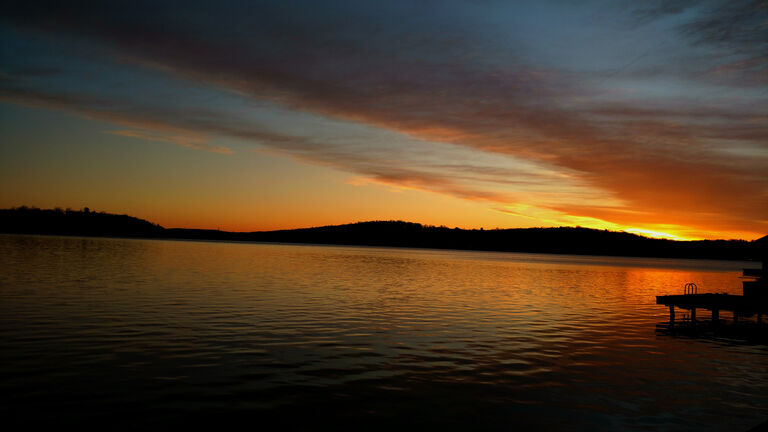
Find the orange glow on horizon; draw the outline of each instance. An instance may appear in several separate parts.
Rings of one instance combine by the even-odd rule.
[[[502,229],[556,227],[579,227],[617,232],[626,232],[649,238],[682,241],[733,239],[753,240],[762,237],[761,233],[739,232],[704,232],[687,227],[650,228],[646,227],[627,226],[599,220],[587,221],[581,218],[578,224],[558,223],[541,220],[537,221],[529,220],[529,224],[500,224],[493,218],[490,223],[474,223],[470,221],[452,221],[434,214],[421,216],[401,217],[394,212],[380,216],[372,215],[357,217],[340,214],[315,215],[308,220],[296,215],[288,215],[268,220],[218,220],[213,217],[197,222],[172,218],[163,220],[160,224],[167,228],[217,229],[224,231],[243,232],[286,230],[381,220],[400,220],[408,222],[420,223],[424,225],[455,227],[462,229]],[[149,217],[150,222],[159,223]]]
[[[646,237],[654,238],[658,239],[681,240],[697,240],[699,239],[681,237],[670,233],[663,232],[637,228],[629,228],[624,231],[631,233],[640,235]]]

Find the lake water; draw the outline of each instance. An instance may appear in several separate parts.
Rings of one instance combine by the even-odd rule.
[[[4,424],[71,423],[93,427],[153,427],[184,424],[258,428],[272,421],[285,430],[341,426],[358,429],[431,428],[475,430],[706,431],[744,431],[768,419],[768,346],[719,337],[699,338],[667,334],[656,327],[668,319],[668,309],[655,304],[655,295],[681,293],[685,282],[697,282],[700,292],[740,292],[740,269],[750,263],[377,248],[53,237],[4,235],[0,237],[0,409]]]

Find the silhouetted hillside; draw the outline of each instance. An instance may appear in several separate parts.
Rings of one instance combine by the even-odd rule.
[[[59,209],[47,210],[25,207],[0,210],[0,232],[17,233],[93,236],[138,237],[163,237],[163,228],[148,221],[125,215],[118,215],[99,212],[92,212],[87,208],[80,211]]]
[[[249,240],[276,242],[361,245],[461,249],[475,250],[625,256],[703,258],[726,259],[751,259],[755,257],[756,243],[738,240],[675,241],[649,238],[629,233],[573,227],[477,230],[452,229],[444,227],[435,227],[399,221],[376,221],[334,226],[292,230],[251,233]]]
[[[127,237],[237,241],[383,246],[471,250],[599,255],[655,257],[730,259],[739,260],[760,259],[767,242],[765,237],[751,242],[739,240],[675,241],[649,238],[629,233],[571,227],[479,230],[450,229],[400,221],[378,221],[290,230],[243,233],[195,229],[168,229],[131,216],[83,211],[44,210],[22,207],[0,211],[0,232],[15,233]]]

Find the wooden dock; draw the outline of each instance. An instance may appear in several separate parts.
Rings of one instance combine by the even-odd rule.
[[[720,311],[727,311],[732,313],[734,323],[738,322],[739,318],[757,316],[757,323],[762,324],[763,315],[768,315],[768,276],[768,259],[763,259],[762,269],[744,269],[743,274],[743,295],[707,293],[699,294],[697,285],[690,283],[685,285],[683,294],[675,295],[664,295],[656,297],[656,304],[668,306],[670,314],[670,327],[675,325],[675,307],[690,311],[690,325],[696,325],[696,309],[703,309],[711,311],[712,323],[716,325],[720,322]]]
[[[732,313],[734,322],[738,321],[739,317],[751,317],[757,315],[757,320],[760,324],[763,315],[768,315],[768,305],[754,302],[742,295],[716,294],[684,294],[680,295],[671,295],[657,296],[657,304],[665,305],[669,307],[670,315],[670,324],[674,326],[675,320],[675,307],[690,311],[690,315],[691,323],[695,325],[697,309],[703,309],[711,311],[712,315],[712,322],[717,323],[720,319],[720,311],[727,311]]]

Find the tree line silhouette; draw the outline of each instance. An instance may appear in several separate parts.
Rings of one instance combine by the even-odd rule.
[[[754,241],[730,240],[677,241],[662,239],[653,239],[630,233],[574,227],[502,229],[464,229],[432,226],[400,221],[376,221],[310,228],[259,232],[231,232],[216,230],[168,228],[131,216],[89,211],[88,207],[81,210],[61,209],[45,210],[27,207],[0,210],[0,231],[4,233],[155,238],[236,241],[326,244],[497,251],[595,255],[749,260],[761,258],[767,237]]]

